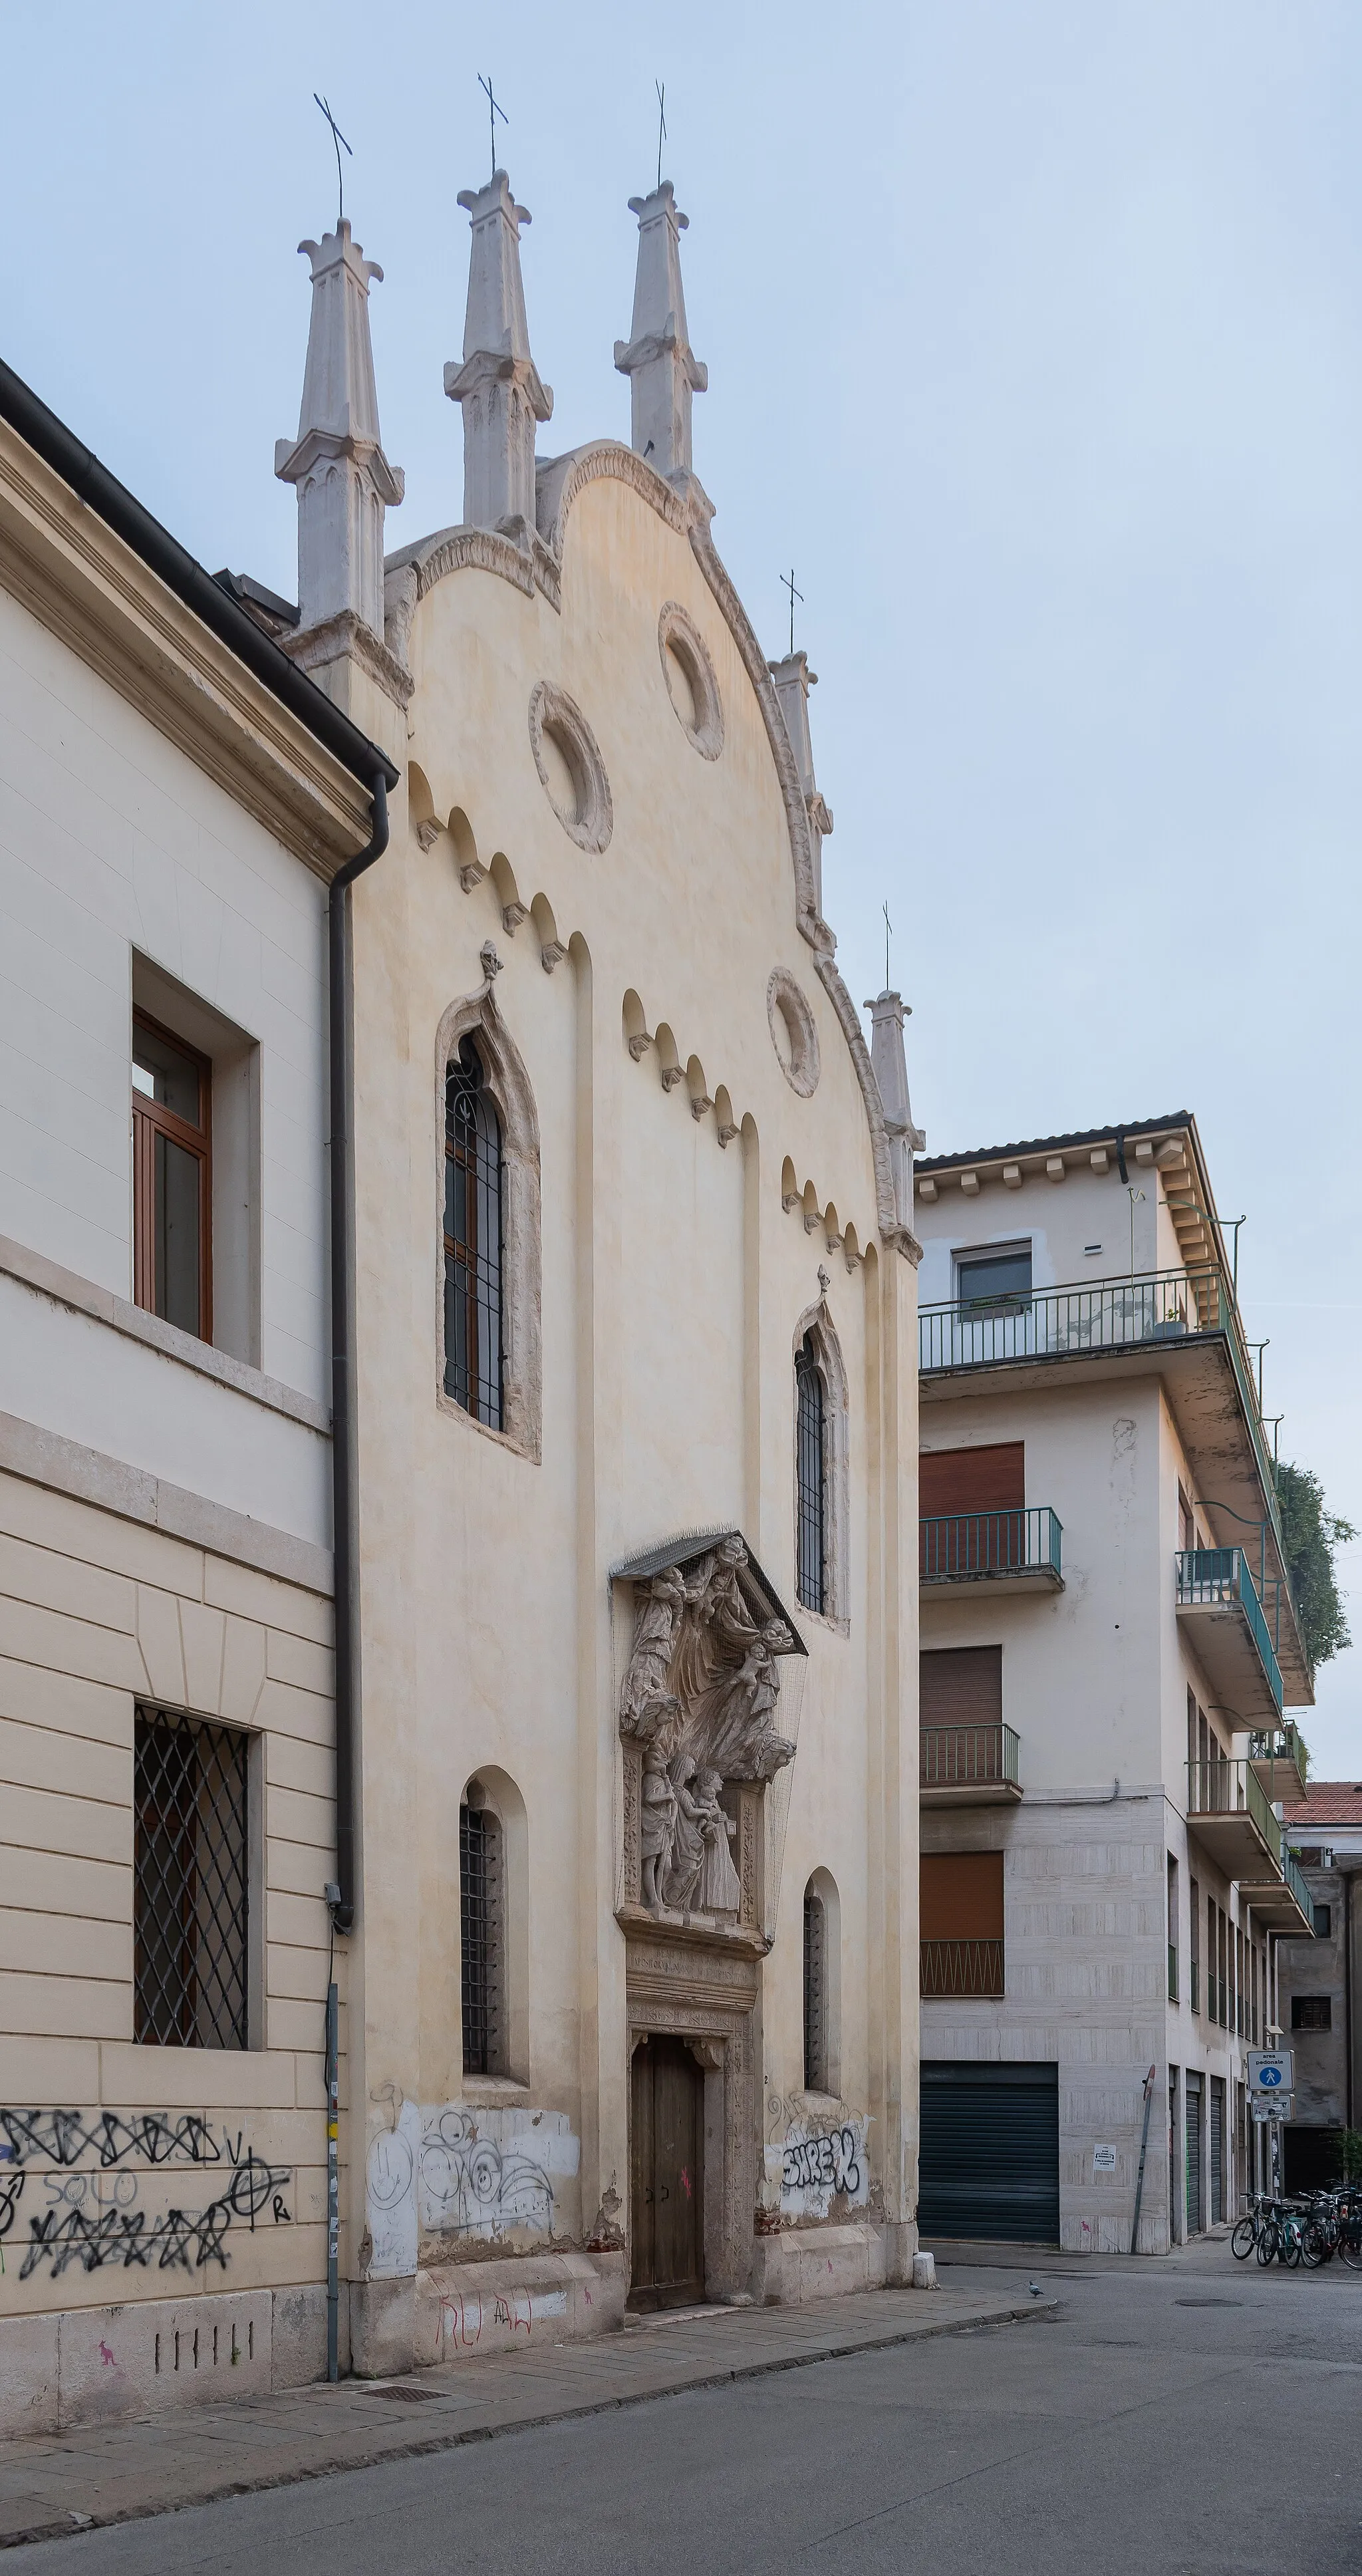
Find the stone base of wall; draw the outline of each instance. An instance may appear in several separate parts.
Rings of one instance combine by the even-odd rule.
[[[299,2386],[326,2376],[326,2292],[320,2284],[158,2301],[141,2301],[0,2320],[0,2437],[35,2435]],[[340,2313],[341,2369],[348,2369],[347,2286],[342,2283]]]
[[[844,2224],[784,2230],[754,2239],[750,2289],[757,2304],[802,2305],[824,2298],[911,2282],[917,2232],[914,2224],[893,2224],[867,2219]]]
[[[623,2327],[626,2285],[623,2254],[607,2252],[514,2257],[468,2265],[438,2265],[409,2276],[353,2284],[350,2291],[353,2368],[359,2376],[386,2377],[471,2356],[594,2338]]]

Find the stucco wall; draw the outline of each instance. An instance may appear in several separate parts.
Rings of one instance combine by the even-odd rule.
[[[9,595],[0,591],[0,970],[0,1231],[121,1298],[132,1297],[130,1115],[133,951],[139,952],[259,1046],[262,1165],[258,1358],[263,1371],[318,1400],[327,1395],[324,1135],[325,891],[321,884],[154,726]]]

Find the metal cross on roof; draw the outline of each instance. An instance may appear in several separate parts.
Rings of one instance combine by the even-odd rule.
[[[794,571],[793,567],[788,576],[781,576],[781,586],[785,587],[789,593],[790,603],[790,635],[789,652],[792,657],[795,649],[794,638],[794,610],[796,598],[802,602],[805,595],[796,588]]]
[[[886,958],[885,977],[885,989],[887,993],[890,988],[890,937],[892,928],[887,901],[881,906],[885,923],[886,941],[885,954]]]
[[[498,117],[507,122],[506,112],[495,99],[491,79],[478,75],[479,85],[485,93],[489,104],[489,123],[491,143],[491,154],[492,176],[496,174],[495,122]]]
[[[336,154],[338,182],[338,231],[343,218],[343,190],[342,167],[340,155],[342,146],[349,157],[353,157],[352,147],[341,133],[327,101],[319,94],[314,92],[314,101],[321,111],[331,131]]]
[[[662,170],[662,151],[667,131],[665,123],[665,83],[660,83],[655,80],[655,89],[657,94],[659,109],[659,131],[657,165],[657,187],[660,191]]]

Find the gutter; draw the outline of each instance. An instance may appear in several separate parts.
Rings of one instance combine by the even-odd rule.
[[[336,1772],[337,1885],[326,1891],[335,1930],[351,1931],[356,1909],[355,1744],[359,1697],[359,1648],[355,1530],[357,1443],[353,1404],[352,1301],[354,1178],[349,1125],[352,1067],[349,887],[388,846],[387,793],[398,786],[400,772],[236,600],[95,457],[17,374],[0,360],[0,415],[81,501],[114,532],[371,795],[373,830],[367,845],[340,868],[331,881],[328,905],[333,1529],[336,1672]]]

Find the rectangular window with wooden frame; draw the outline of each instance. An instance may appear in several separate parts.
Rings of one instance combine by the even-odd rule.
[[[132,1118],[134,1193],[134,1297],[137,1305],[205,1341],[212,1339],[211,1248],[211,1068],[208,1060],[139,1011],[133,1023]]]

